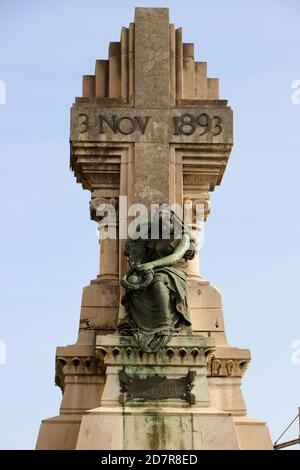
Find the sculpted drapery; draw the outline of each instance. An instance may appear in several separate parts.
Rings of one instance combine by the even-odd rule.
[[[193,258],[195,251],[195,242],[190,232],[173,212],[160,211],[158,219],[158,237],[151,239],[151,223],[153,228],[153,220],[149,223],[145,223],[147,238],[128,239],[126,244],[125,253],[129,261],[128,267],[122,278],[122,284],[126,290],[122,300],[126,315],[120,322],[119,330],[122,335],[130,335],[134,336],[142,350],[149,353],[157,351],[166,345],[173,336],[183,331],[191,335],[191,323],[188,308],[187,297],[186,273],[188,260]],[[168,238],[164,237],[168,234]]]

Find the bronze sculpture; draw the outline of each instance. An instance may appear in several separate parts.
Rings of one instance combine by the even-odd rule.
[[[196,246],[195,242],[190,231],[172,211],[160,210],[157,217],[150,222],[146,221],[139,237],[135,239],[129,238],[126,243],[125,254],[129,260],[129,266],[122,278],[122,284],[126,291],[121,303],[125,306],[126,317],[120,322],[119,327],[120,334],[133,336],[143,351],[150,353],[155,352],[166,345],[172,337],[184,329],[185,334],[191,334],[191,324],[187,302],[186,270],[188,260],[194,257]],[[150,238],[156,223],[158,228],[158,237]]]

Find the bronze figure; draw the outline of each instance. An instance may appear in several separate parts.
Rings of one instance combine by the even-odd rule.
[[[122,278],[122,284],[126,291],[121,303],[125,306],[126,316],[119,324],[119,330],[122,335],[133,335],[143,351],[150,353],[155,352],[166,345],[173,336],[178,334],[184,327],[186,334],[191,334],[191,323],[188,310],[186,277],[187,261],[194,257],[196,246],[195,242],[190,231],[172,211],[160,210],[157,218],[145,223],[141,235],[136,239],[129,238],[126,243],[125,254],[129,260],[129,266]],[[157,238],[150,238],[156,223],[158,224]]]

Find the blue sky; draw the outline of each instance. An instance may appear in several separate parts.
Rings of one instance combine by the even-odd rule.
[[[0,365],[0,413],[1,419],[0,448],[34,448],[41,418],[57,415],[61,397],[60,390],[54,386],[54,361],[56,345],[73,344],[76,340],[82,289],[98,273],[98,246],[95,223],[90,221],[88,208],[89,194],[77,185],[69,169],[69,109],[75,97],[81,95],[81,75],[93,73],[95,59],[107,57],[108,43],[119,39],[121,27],[133,21],[134,6],[169,6],[171,21],[184,28],[184,42],[195,42],[196,60],[207,61],[209,76],[221,78],[221,98],[227,98],[234,111],[235,145],[222,184],[212,195],[212,211],[205,228],[205,240],[201,260],[201,274],[222,291],[228,338],[232,345],[251,348],[253,359],[245,376],[243,388],[250,416],[267,420],[274,440],[296,414],[299,403],[300,366],[292,363],[292,343],[300,338],[299,302],[300,258],[299,174],[300,166],[300,105],[291,104],[292,82],[300,79],[300,55],[299,2],[270,0],[245,2],[234,0],[208,2],[203,0],[161,1],[39,0],[0,0],[0,79],[6,83],[6,105],[0,105],[0,128],[1,280],[0,339],[6,344],[6,365]],[[296,426],[290,436],[297,437]]]

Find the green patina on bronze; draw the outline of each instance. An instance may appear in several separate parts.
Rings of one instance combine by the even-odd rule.
[[[196,376],[196,372],[189,371],[187,375],[177,378],[167,378],[166,376],[157,374],[146,375],[144,378],[137,375],[128,375],[125,370],[123,370],[119,372],[119,377],[121,388],[123,395],[121,398],[122,403],[127,400],[161,400],[171,398],[175,398],[183,400],[191,404],[189,405],[195,404],[195,397],[191,392],[194,386],[193,382]]]
[[[175,235],[174,213],[169,213],[169,220],[159,218],[159,237],[155,239],[147,238],[128,239],[126,244],[125,253],[129,260],[128,268],[122,278],[122,284],[127,290],[121,301],[125,308],[126,316],[119,324],[119,330],[121,334],[134,336],[141,349],[146,352],[152,353],[167,345],[171,338],[185,327],[187,334],[191,334],[191,323],[188,309],[186,280],[187,260],[194,256],[195,248],[195,242],[189,230],[180,222],[181,232],[179,237]],[[169,223],[169,238],[163,238],[165,225]],[[151,223],[145,222],[146,229],[151,237]]]

